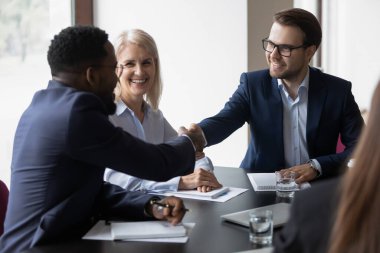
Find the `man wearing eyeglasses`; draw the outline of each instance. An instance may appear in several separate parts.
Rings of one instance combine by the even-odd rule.
[[[268,38],[261,40],[269,69],[241,74],[240,85],[222,110],[216,115],[206,119],[198,124],[203,131],[208,146],[221,142],[246,122],[250,125],[250,142],[245,156],[240,166],[248,172],[272,172],[281,170],[285,173],[291,171],[296,172],[296,182],[301,183],[313,180],[319,177],[328,177],[337,175],[341,166],[351,153],[357,141],[363,122],[360,112],[351,91],[351,82],[323,73],[319,70],[308,66],[320,44],[322,35],[320,24],[313,14],[301,9],[295,8],[278,12],[274,16],[274,21]],[[336,154],[336,147],[339,135],[346,148],[342,153]]]

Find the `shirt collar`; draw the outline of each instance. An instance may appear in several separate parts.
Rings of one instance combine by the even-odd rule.
[[[125,112],[129,112],[130,114],[134,115],[134,113],[120,98],[116,103],[116,110],[115,114],[118,116],[119,116]],[[144,105],[145,115],[146,115],[151,112],[151,108],[150,108],[149,104],[144,101],[143,100]]]
[[[118,116],[120,116],[123,112],[127,110],[130,111],[131,111],[124,102],[120,99],[121,100],[117,100],[116,105],[116,110],[115,114]]]
[[[309,88],[309,82],[310,74],[309,69],[308,67],[307,73],[305,77],[302,81],[298,90],[300,90],[301,87],[305,87],[307,92]],[[279,88],[284,90],[285,91],[287,90],[285,89],[284,89],[284,85],[282,81],[282,79],[277,79],[278,86]]]

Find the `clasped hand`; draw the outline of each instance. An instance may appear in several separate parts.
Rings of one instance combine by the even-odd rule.
[[[188,130],[187,128],[186,128],[182,126],[179,128],[178,133],[180,135],[187,135],[191,140],[196,150],[196,152],[202,152],[206,142],[204,138],[202,130],[199,126],[195,124],[191,124]]]
[[[171,224],[175,225],[181,222],[186,212],[186,209],[183,203],[182,199],[181,199],[177,197],[171,196],[163,199],[158,202],[167,206],[168,207],[164,207],[159,205],[154,204],[150,204],[149,209],[153,217],[160,220],[166,220],[170,222]]]

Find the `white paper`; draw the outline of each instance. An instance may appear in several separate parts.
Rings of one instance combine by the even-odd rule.
[[[217,189],[207,192],[201,192],[197,190],[180,190],[175,193],[181,194],[195,196],[206,197],[213,198],[211,199],[217,198],[228,193],[229,189],[229,187],[222,187],[218,189]]]
[[[84,235],[82,239],[89,240],[105,240],[112,241],[111,229],[111,225],[106,225],[106,223],[104,220],[100,220]],[[136,239],[122,240],[125,241],[134,241],[153,242],[157,242],[178,243],[186,243],[192,229],[195,225],[195,223],[183,223],[186,229],[186,236],[181,237],[163,238],[154,238]]]
[[[269,253],[273,252],[273,248],[274,249],[272,246],[268,246],[270,247],[266,247],[257,249],[248,250],[246,251],[234,252],[237,253]]]
[[[235,197],[248,190],[249,189],[242,188],[228,187],[229,191],[222,195],[216,198],[212,198],[208,196],[205,194],[207,196],[203,196],[202,193],[197,191],[197,193],[193,195],[191,194],[182,194],[181,191],[177,191],[161,193],[155,193],[158,195],[170,196],[174,196],[182,198],[194,199],[218,202],[225,202],[234,197]]]
[[[138,221],[134,222],[111,222],[111,235],[114,240],[139,239],[151,238],[174,237],[181,237],[186,236],[186,230],[184,226],[180,224],[174,226],[167,221]]]

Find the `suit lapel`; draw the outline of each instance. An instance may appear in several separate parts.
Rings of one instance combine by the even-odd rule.
[[[309,155],[313,154],[312,146],[314,148],[314,143],[317,137],[318,127],[320,122],[321,116],[327,93],[327,89],[325,84],[322,79],[322,75],[320,71],[312,68],[310,68],[310,76],[309,83],[308,100],[307,119],[306,134],[309,152]]]
[[[273,122],[271,126],[274,130],[272,133],[272,138],[276,138],[276,140],[272,140],[273,144],[274,144],[273,148],[274,148],[273,152],[277,152],[276,153],[280,159],[278,166],[284,166],[285,162],[284,154],[283,121],[283,105],[278,83],[276,78],[271,78],[271,85],[266,84],[265,86],[267,90],[267,95],[271,100],[269,105],[271,113],[271,118]]]

